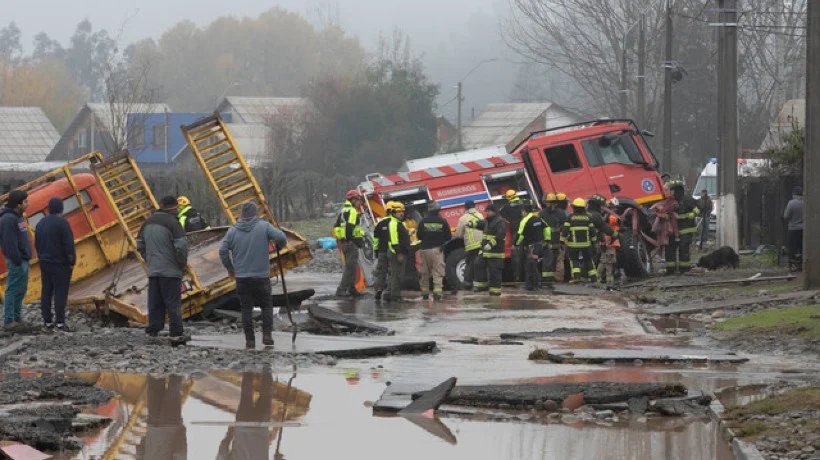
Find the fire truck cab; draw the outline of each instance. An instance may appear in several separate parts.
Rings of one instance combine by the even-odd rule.
[[[490,203],[503,204],[505,191],[512,189],[522,198],[531,199],[538,208],[546,192],[565,192],[570,200],[578,197],[587,198],[596,193],[608,198],[617,197],[620,203],[616,210],[623,218],[622,232],[626,243],[619,254],[619,262],[629,277],[644,277],[650,267],[650,248],[644,238],[653,232],[644,206],[664,199],[663,185],[656,159],[643,138],[651,133],[641,132],[631,120],[596,120],[532,133],[515,148],[511,155],[491,149],[486,156],[455,154],[470,159],[454,163],[416,161],[425,167],[387,176],[370,174],[358,188],[365,198],[369,226],[384,215],[384,204],[390,200],[402,201],[408,208],[409,229],[420,218],[430,200],[437,200],[441,206],[441,215],[455,228],[467,200],[472,200],[481,212]],[[463,278],[464,260],[463,241],[453,239],[445,246],[447,285],[456,287]],[[410,267],[407,275],[408,285],[415,274],[414,267]],[[512,240],[508,228],[507,255]],[[373,260],[372,252],[363,255]]]

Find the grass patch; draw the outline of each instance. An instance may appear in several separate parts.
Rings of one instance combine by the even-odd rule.
[[[332,229],[335,218],[318,218],[318,219],[284,222],[281,223],[282,226],[297,232],[309,240],[316,240],[320,238],[332,236]]]
[[[780,294],[795,291],[801,288],[795,280],[790,281],[786,281],[767,283],[753,283],[746,285],[722,286],[714,288],[707,287],[701,289],[699,295],[707,295],[711,294],[715,295],[726,294],[755,294],[761,291],[766,291],[772,294]]]
[[[724,415],[730,426],[741,438],[753,440],[765,436],[773,436],[791,438],[796,436],[796,429],[812,432],[820,431],[820,420],[814,419],[794,419],[786,418],[785,422],[754,419],[751,417],[762,416],[774,416],[790,412],[820,410],[820,386],[793,389],[781,395],[773,396],[763,400],[753,402],[744,406],[729,408]]]
[[[724,322],[711,325],[712,329],[720,331],[747,331],[754,332],[768,330],[778,330],[796,333],[805,338],[811,340],[820,339],[820,305],[813,305],[809,306],[784,308],[754,313],[748,315],[731,318]]]

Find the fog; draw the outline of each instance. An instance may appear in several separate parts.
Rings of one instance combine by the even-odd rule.
[[[351,35],[356,35],[368,50],[376,49],[380,34],[389,34],[397,27],[409,35],[414,51],[422,56],[431,80],[441,85],[440,111],[455,120],[455,84],[482,60],[499,59],[483,65],[464,81],[464,115],[467,122],[473,109],[478,113],[486,103],[509,101],[518,66],[512,63],[516,58],[506,49],[500,34],[500,20],[507,12],[507,0],[341,0],[337,2],[293,0],[232,0],[228,1],[206,0],[142,0],[131,5],[109,0],[76,0],[69,2],[50,0],[0,0],[0,26],[14,21],[22,31],[24,45],[30,50],[33,36],[42,31],[63,44],[67,43],[77,23],[87,17],[96,29],[105,28],[117,39],[121,49],[134,41],[148,37],[157,38],[176,23],[188,19],[201,26],[220,16],[254,16],[276,5],[300,13],[312,21],[319,21],[321,16],[332,15]]]

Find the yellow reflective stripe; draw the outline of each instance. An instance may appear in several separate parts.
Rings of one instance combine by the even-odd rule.
[[[483,288],[488,286],[488,283],[486,282],[473,281],[475,282],[473,284],[475,288]]]
[[[503,253],[487,252],[483,252],[482,255],[483,258],[491,259],[498,258],[502,259],[505,258],[505,254],[502,252]]]
[[[651,202],[659,201],[663,199],[663,195],[661,194],[657,194],[635,199],[636,202],[640,204],[645,204]]]
[[[567,242],[567,246],[571,248],[583,248],[590,247],[591,243],[589,242]]]
[[[696,227],[691,227],[681,230],[679,230],[679,234],[688,234],[695,233],[697,229]]]

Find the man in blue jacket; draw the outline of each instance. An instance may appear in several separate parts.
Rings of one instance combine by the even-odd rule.
[[[4,256],[7,269],[7,285],[4,297],[5,310],[4,319],[5,329],[13,331],[22,328],[21,317],[22,303],[28,287],[29,263],[32,254],[27,223],[22,216],[28,205],[27,195],[25,191],[15,190],[9,194],[7,202],[0,212],[0,248]]]
[[[41,309],[46,330],[52,330],[55,326],[52,315],[52,298],[54,303],[54,312],[56,316],[56,328],[61,331],[66,332],[70,331],[65,321],[65,310],[73,268],[76,262],[76,256],[73,232],[67,220],[62,216],[63,210],[63,200],[58,197],[52,197],[48,204],[48,215],[37,223],[35,230],[35,242],[41,273]]]
[[[265,346],[273,346],[272,329],[273,318],[270,276],[269,246],[272,241],[280,250],[287,246],[286,234],[268,222],[258,218],[258,209],[255,203],[249,202],[243,205],[240,220],[230,228],[222,241],[219,253],[222,262],[231,277],[236,279],[236,289],[242,312],[242,320],[247,349],[255,349],[255,335],[252,316],[254,306],[260,307],[262,312],[262,341]]]

